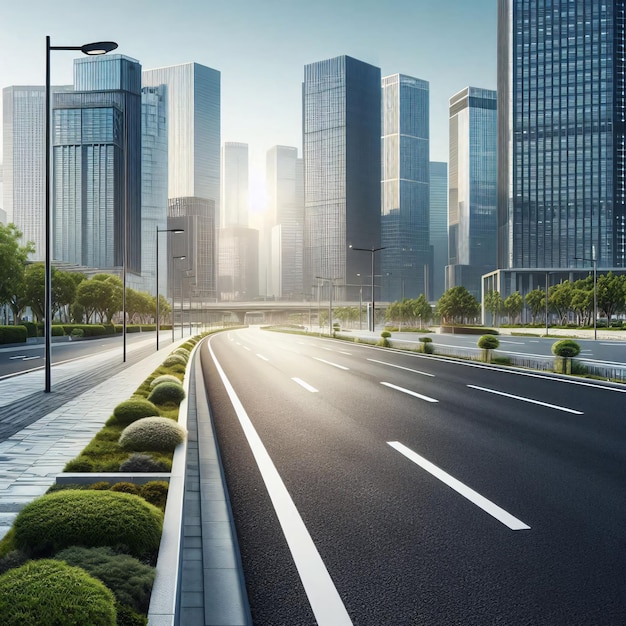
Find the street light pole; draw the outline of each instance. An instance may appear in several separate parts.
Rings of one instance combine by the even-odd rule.
[[[117,48],[118,44],[114,42],[96,42],[85,44],[81,46],[50,46],[50,36],[46,36],[45,115],[45,233],[45,255],[44,320],[44,332],[45,382],[44,391],[48,393],[51,389],[51,340],[52,310],[51,261],[52,257],[51,242],[51,228],[52,218],[51,213],[50,192],[51,178],[50,174],[51,164],[50,156],[51,144],[51,89],[50,54],[51,50],[68,51],[80,51],[87,55],[102,55]]]
[[[172,228],[174,229],[159,229],[157,224],[156,227],[156,264],[155,268],[156,278],[156,350],[159,350],[160,315],[159,288],[159,239],[158,234],[163,232],[172,233],[179,233],[184,232],[184,229]]]
[[[596,250],[595,245],[592,245],[592,257],[591,259],[583,257],[574,257],[575,260],[592,261],[593,265],[593,313],[594,337],[594,341],[597,340],[597,267]]]
[[[386,249],[386,246],[380,247],[364,248],[354,247],[350,244],[349,248],[356,251],[363,251],[371,253],[371,269],[372,277],[371,279],[372,299],[370,331],[375,332],[375,283],[374,285],[375,277],[375,252]]]

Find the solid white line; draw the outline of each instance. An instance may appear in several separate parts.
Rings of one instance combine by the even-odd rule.
[[[525,530],[530,529],[530,527],[497,505],[456,479],[404,445],[398,442],[386,442],[393,448],[453,489],[458,493],[470,501],[490,515],[512,530]]]
[[[318,390],[304,381],[299,378],[295,377],[292,377],[292,380],[307,390],[313,393],[317,393],[319,391]]]
[[[418,393],[386,382],[381,382],[380,384],[399,391],[426,401],[432,403],[438,403],[439,401],[435,399]]]
[[[478,390],[502,396],[526,402],[574,414],[583,415],[583,412],[535,400],[498,391],[473,385],[467,385],[467,387]]]
[[[18,356],[13,356],[9,357],[10,360],[19,359],[24,359],[27,357],[24,355],[16,355]]]
[[[270,360],[266,357],[262,355],[257,353],[256,356],[261,359],[265,361],[269,361]]]
[[[41,356],[32,356],[30,357],[25,357],[21,360],[25,361],[34,360],[42,358]]]
[[[514,344],[517,345],[526,345],[525,342],[520,342],[505,340],[501,340],[500,343]]]
[[[274,464],[235,391],[220,365],[209,342],[209,349],[217,370],[226,389],[248,441],[264,481],[295,563],[316,620],[320,626],[351,626],[352,622],[323,561],[296,507]]]
[[[329,361],[316,357],[312,357],[316,360],[319,361],[328,365],[330,365],[339,369],[345,370],[349,370],[349,368]]]
[[[433,374],[420,371],[406,367],[401,366],[390,363],[384,362],[379,360],[373,359],[368,358],[367,360],[373,362],[400,369],[426,376],[431,377],[436,376]]]

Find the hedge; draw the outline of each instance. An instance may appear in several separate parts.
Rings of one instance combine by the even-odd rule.
[[[27,341],[28,332],[26,327],[22,325],[16,326],[12,325],[0,326],[0,344],[23,343]]]
[[[107,330],[104,325],[100,324],[63,324],[62,327],[66,335],[71,335],[73,330],[78,329],[82,330],[84,334],[83,337],[91,337],[102,336],[107,334]]]

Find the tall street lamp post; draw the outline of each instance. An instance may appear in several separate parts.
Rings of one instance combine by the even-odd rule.
[[[175,260],[182,260],[187,259],[185,255],[171,257],[173,258],[172,267],[172,344],[175,339],[175,323],[174,325],[175,317],[175,275],[176,271],[175,266]],[[182,306],[181,308],[181,327],[182,325]],[[181,280],[182,283],[182,277]]]
[[[50,88],[50,54],[51,50],[70,51],[80,51],[87,55],[102,55],[117,48],[118,44],[114,42],[97,42],[85,44],[81,46],[50,46],[50,36],[46,36],[46,72],[45,95],[45,290],[44,301],[45,369],[45,392],[51,392],[51,341],[52,307],[51,268],[51,231],[50,176],[51,123],[50,116],[51,107]]]
[[[157,224],[156,229],[156,300],[156,350],[159,350],[160,315],[159,288],[159,233],[167,232],[170,233],[180,233],[184,232],[184,229],[172,228],[174,229],[159,229]]]
[[[364,248],[354,247],[350,244],[349,248],[356,251],[363,251],[371,253],[371,279],[372,301],[371,311],[370,330],[375,333],[375,293],[374,291],[375,287],[374,283],[375,277],[375,253],[381,250],[387,249],[384,247],[380,247]]]
[[[592,257],[591,259],[583,257],[575,257],[574,256],[575,260],[592,261],[593,265],[593,297],[594,301],[593,306],[594,340],[597,340],[597,263],[595,245],[592,245]]]
[[[316,276],[315,278],[322,281],[329,281],[329,336],[333,335],[332,334],[332,303],[334,280],[336,279],[326,277]],[[319,320],[319,313],[318,315],[318,322]]]

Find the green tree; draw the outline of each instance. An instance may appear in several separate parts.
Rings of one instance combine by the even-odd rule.
[[[64,321],[69,321],[69,307],[74,302],[76,293],[76,282],[72,277],[72,273],[59,270],[56,270],[53,275],[52,288],[53,320],[57,313],[63,312]]]
[[[504,303],[501,294],[496,290],[490,290],[485,294],[484,303],[485,310],[493,315],[494,325],[499,326],[499,317],[504,308]]]
[[[626,279],[622,276],[617,276],[610,272],[608,274],[598,277],[596,289],[598,309],[607,317],[607,323],[610,327],[612,316],[624,306]]]
[[[530,310],[532,319],[532,323],[535,325],[538,314],[545,309],[545,291],[541,289],[534,289],[526,294],[525,299],[526,303]]]
[[[24,273],[25,293],[25,299],[32,310],[35,317],[40,321],[44,320],[45,302],[45,269],[43,263],[34,263],[27,266]],[[50,275],[54,276],[55,270],[52,266]]]
[[[109,274],[101,273],[93,276],[91,280],[105,283],[111,288],[107,299],[99,304],[103,307],[96,310],[100,316],[101,320],[107,323],[111,323],[114,315],[120,312],[123,306],[123,285],[122,281],[119,277]]]
[[[571,301],[573,289],[573,285],[568,279],[562,282],[549,288],[549,293],[548,298],[549,304],[557,313],[560,319],[560,323],[564,325],[567,321],[568,315],[571,310]]]
[[[509,318],[509,323],[514,324],[517,318],[520,314],[523,308],[524,304],[524,300],[519,292],[515,292],[511,294],[504,300],[503,307]]]
[[[11,304],[12,298],[17,307],[24,289],[23,284],[25,267],[29,254],[34,253],[34,245],[31,241],[23,245],[19,244],[23,235],[14,224],[4,225],[0,223],[0,304]],[[16,315],[15,324],[19,321]]]
[[[577,316],[579,325],[589,325],[593,314],[593,290],[588,290],[577,288],[575,287],[572,291],[571,301],[570,305],[572,310]]]
[[[469,293],[465,287],[461,286],[457,286],[448,290],[442,295],[437,304],[437,312],[443,321],[455,323],[465,323],[478,317],[480,310],[480,305],[474,296]]]
[[[409,303],[410,313],[413,318],[419,320],[420,325],[420,329],[422,329],[424,324],[428,324],[431,320],[433,316],[432,308],[424,294],[420,294],[419,298],[410,300]]]
[[[108,281],[94,279],[83,281],[77,289],[76,298],[76,302],[84,308],[86,318],[88,322],[92,321],[92,317],[97,314],[102,323],[106,318],[106,313],[114,296],[114,286]]]

